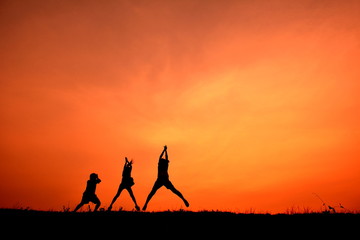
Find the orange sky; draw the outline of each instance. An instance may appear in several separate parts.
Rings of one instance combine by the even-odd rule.
[[[246,212],[283,212],[290,208],[323,210],[322,203],[315,193],[331,206],[342,206],[353,211],[360,211],[360,94],[360,28],[360,1],[216,1],[211,0],[139,1],[26,1],[10,0],[0,2],[0,132],[0,207],[48,210],[61,210],[65,207],[73,208],[79,203],[90,173],[97,172],[102,180],[96,190],[104,208],[109,205],[119,185],[125,156],[134,159],[132,174],[135,180],[133,190],[138,203],[142,206],[156,178],[157,162],[164,145],[168,146],[170,179],[190,202],[190,207],[186,208],[181,200],[163,186],[148,204],[148,211],[176,210],[183,209],[194,211],[211,210]],[[112,208],[132,210],[134,206],[128,193],[124,190]]]

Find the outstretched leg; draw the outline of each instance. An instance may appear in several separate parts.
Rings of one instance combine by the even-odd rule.
[[[174,188],[171,188],[170,190],[182,199],[186,207],[189,207],[189,203],[188,202],[178,190]]]
[[[121,193],[124,188],[120,187],[119,187],[117,192],[113,199],[112,200],[112,201],[109,207],[108,206],[108,211],[111,211],[113,205],[117,199],[119,197]]]
[[[96,212],[100,206],[101,204],[100,200],[97,198],[96,201],[92,201],[97,205],[95,205],[94,212]]]
[[[129,194],[133,201],[135,205],[135,208],[138,212],[140,209],[140,208],[137,203],[136,200],[136,199],[131,188],[132,187],[127,187],[129,188],[126,188],[129,193]]]
[[[186,207],[189,207],[189,203],[188,202],[183,196],[180,191],[179,191],[175,188],[171,182],[170,182],[165,186],[169,189],[175,194],[182,199]]]
[[[74,212],[75,212],[81,208],[84,204],[83,202],[80,202],[73,211]]]
[[[156,192],[162,185],[157,184],[157,183],[156,181],[151,191],[147,197],[147,198],[143,207],[142,210],[145,211],[147,207],[148,203]]]

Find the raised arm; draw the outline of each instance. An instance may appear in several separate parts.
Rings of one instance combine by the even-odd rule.
[[[124,168],[125,169],[129,163],[128,159],[126,158],[128,157],[125,157]]]
[[[125,158],[124,169],[126,167],[130,167],[132,165],[133,161],[133,159],[130,160],[130,162],[126,156]]]
[[[165,145],[163,150],[159,158],[159,160],[162,159],[162,158],[165,153],[166,160],[167,158],[167,146]]]

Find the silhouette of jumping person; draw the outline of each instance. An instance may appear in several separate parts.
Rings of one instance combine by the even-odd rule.
[[[85,191],[83,193],[81,201],[76,207],[74,210],[75,213],[78,209],[79,209],[85,204],[89,204],[87,203],[91,202],[95,204],[94,212],[97,211],[100,206],[101,203],[99,199],[95,193],[96,191],[96,185],[100,183],[102,181],[98,178],[98,174],[94,173],[91,173],[90,176],[89,180],[87,180],[87,183]]]
[[[169,163],[168,155],[167,150],[167,146],[165,145],[163,150],[159,158],[158,165],[158,173],[157,178],[152,188],[152,189],[147,197],[146,201],[142,209],[143,210],[145,211],[149,202],[158,189],[163,186],[170,190],[175,194],[182,199],[186,207],[190,206],[189,205],[188,201],[184,198],[182,194],[177,190],[169,179],[168,169]],[[164,153],[165,154],[165,158],[163,158]]]
[[[132,167],[133,161],[128,161],[127,157],[125,157],[125,161],[122,174],[122,180],[119,186],[118,190],[111,203],[109,207],[108,206],[108,211],[111,211],[113,205],[117,199],[120,195],[123,190],[126,189],[129,193],[135,205],[135,209],[139,212],[140,208],[137,203],[134,195],[132,190],[132,186],[135,184],[133,179],[131,176]]]

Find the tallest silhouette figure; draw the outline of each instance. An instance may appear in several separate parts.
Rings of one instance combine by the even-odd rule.
[[[161,154],[160,155],[158,163],[158,171],[157,178],[150,192],[147,197],[146,201],[142,209],[144,212],[147,208],[147,206],[149,202],[158,189],[163,186],[170,190],[180,198],[182,199],[186,207],[189,207],[189,204],[180,191],[175,188],[171,181],[170,181],[168,172],[169,162],[167,150],[167,146],[165,145],[163,150]]]

